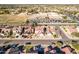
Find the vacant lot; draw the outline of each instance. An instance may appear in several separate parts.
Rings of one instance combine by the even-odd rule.
[[[0,24],[13,24],[18,25],[16,24],[20,25],[18,24],[24,24],[27,19],[28,16],[26,14],[22,13],[16,15],[12,15],[6,14],[0,15]]]

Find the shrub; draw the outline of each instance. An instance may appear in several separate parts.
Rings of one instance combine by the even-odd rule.
[[[79,32],[72,32],[71,35],[75,35],[73,36],[79,37]]]

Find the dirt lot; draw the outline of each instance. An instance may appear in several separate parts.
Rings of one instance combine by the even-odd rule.
[[[24,21],[26,21],[28,16],[24,13],[21,13],[16,15],[12,15],[6,14],[0,15],[0,24],[22,24],[26,22]]]

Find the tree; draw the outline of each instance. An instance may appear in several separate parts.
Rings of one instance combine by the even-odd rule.
[[[53,36],[54,38],[58,37],[55,33]]]
[[[67,16],[63,16],[64,19],[67,19]]]
[[[21,36],[25,31],[25,27],[23,27],[21,31]]]
[[[33,27],[37,26],[37,22],[35,21],[33,21],[32,24]]]
[[[46,33],[47,29],[45,26],[43,29],[44,35]]]
[[[32,23],[33,33],[35,33],[35,27],[38,25],[36,21],[33,21]]]
[[[10,14],[9,10],[4,10],[5,15],[6,14]]]
[[[27,19],[26,22],[27,25],[31,22]]]
[[[11,29],[10,28],[9,37],[12,37],[13,33],[13,30]]]

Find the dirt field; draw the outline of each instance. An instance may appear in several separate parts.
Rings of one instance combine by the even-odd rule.
[[[21,13],[16,15],[12,15],[6,14],[0,15],[0,24],[15,24],[13,25],[20,24],[24,24],[27,19],[28,16],[24,13]]]

